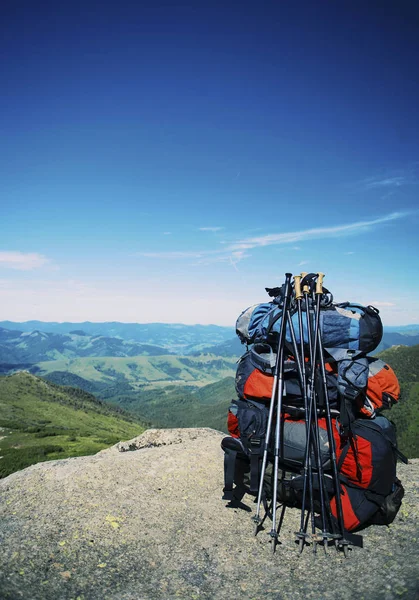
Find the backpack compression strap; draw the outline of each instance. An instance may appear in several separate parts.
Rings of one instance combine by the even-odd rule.
[[[222,499],[231,501],[233,498],[233,491],[235,468],[236,459],[238,451],[242,451],[242,447],[241,443],[237,438],[227,437],[222,440],[221,445],[224,452],[224,486]]]

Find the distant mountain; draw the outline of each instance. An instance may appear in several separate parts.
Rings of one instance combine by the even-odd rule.
[[[213,354],[217,356],[230,357],[241,356],[246,350],[246,346],[241,343],[238,337],[235,337],[219,344],[203,347],[198,353],[197,351],[189,353],[194,355],[205,354]]]
[[[406,329],[403,331],[401,327],[398,331],[392,329],[389,332],[388,328],[384,328],[384,332],[382,341],[378,347],[374,352],[375,354],[393,346],[403,345],[408,346],[413,346],[419,344],[419,330],[411,329],[417,326],[405,326],[410,329]]]
[[[398,332],[407,335],[411,333],[419,334],[419,324],[408,324],[410,325],[396,326],[385,326],[384,328],[386,332]]]
[[[80,385],[82,389],[93,392],[101,397],[109,397],[108,388],[117,388],[120,393],[146,386],[155,388],[170,385],[203,386],[217,381],[225,377],[234,375],[236,368],[236,357],[219,357],[211,355],[189,356],[163,355],[161,356],[110,357],[89,357],[40,362],[30,368],[31,372],[60,384]]]
[[[0,324],[0,363],[26,363],[79,357],[110,356],[119,357],[149,355],[154,356],[173,353],[183,355],[213,354],[226,357],[240,356],[246,349],[235,336],[235,327],[224,327],[213,325],[191,325],[156,323],[147,324],[110,322],[106,323],[64,323],[33,321],[18,323],[3,320]],[[419,324],[385,327],[382,341],[374,354],[396,345],[414,346],[419,343]]]
[[[53,333],[36,330],[25,332],[0,328],[0,363],[36,363],[41,361],[56,360],[65,358],[110,356],[118,357],[171,354],[166,348],[152,345],[126,341],[115,337],[89,335],[79,329],[68,334]]]
[[[119,408],[113,407],[78,389],[56,386],[26,372],[21,372],[10,376],[0,377],[0,478],[37,462],[59,458],[92,454],[121,440],[128,439],[141,433],[145,427],[144,420],[129,414]]]
[[[21,323],[6,321],[0,321],[0,327],[6,329],[29,333],[34,331],[64,335],[73,333],[95,337],[119,338],[126,341],[155,346],[161,346],[172,352],[181,354],[189,352],[202,346],[214,345],[226,341],[234,336],[234,328],[214,325],[192,325],[157,323],[150,323],[146,324],[113,322],[95,323],[90,322],[74,323],[66,323],[31,321]]]

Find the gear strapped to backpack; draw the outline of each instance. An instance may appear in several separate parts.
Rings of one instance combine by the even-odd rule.
[[[315,282],[321,277],[311,274],[303,279],[304,301],[297,275],[292,295],[288,274],[283,288],[266,289],[275,300],[248,308],[239,317],[236,324],[237,335],[248,348],[239,361],[236,374],[236,388],[238,399],[232,401],[227,418],[230,437],[223,440],[222,447],[225,453],[225,473],[224,500],[240,499],[246,491],[259,497],[255,523],[260,523],[259,512],[261,497],[272,497],[276,486],[278,499],[289,506],[301,506],[302,516],[307,505],[308,477],[313,492],[311,509],[321,513],[323,530],[327,519],[334,532],[340,527],[340,534],[326,534],[338,537],[345,550],[344,531],[355,531],[369,524],[390,523],[398,512],[403,494],[403,487],[396,476],[396,457],[406,460],[397,450],[394,428],[388,420],[378,415],[382,409],[390,408],[399,398],[400,388],[393,370],[380,359],[367,356],[381,341],[383,329],[377,309],[350,303],[334,304],[332,295]],[[275,483],[275,471],[269,466],[276,461],[283,474],[287,471],[292,476]],[[279,418],[281,422],[279,433],[280,440],[273,441],[273,424]],[[297,538],[300,542],[307,537],[302,524]],[[280,394],[278,407],[272,407],[272,401]],[[270,536],[276,541],[277,534],[272,530]]]

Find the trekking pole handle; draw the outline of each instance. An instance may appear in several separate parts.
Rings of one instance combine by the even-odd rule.
[[[303,295],[301,289],[301,275],[294,275],[294,282],[295,298],[298,300],[302,299]]]
[[[323,279],[325,275],[324,273],[319,272],[318,274],[317,272],[316,289],[316,294],[322,295],[323,291]]]
[[[303,286],[303,292],[305,293],[309,293],[309,287],[307,284]],[[304,279],[308,273],[306,272],[302,272],[300,277]]]
[[[285,273],[285,285],[284,296],[288,296],[289,297],[291,292],[290,285],[291,280],[292,276],[292,273]]]

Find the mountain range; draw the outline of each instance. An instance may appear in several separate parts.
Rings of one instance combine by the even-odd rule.
[[[34,332],[52,334],[59,336],[65,336],[69,334],[87,338],[103,338],[108,345],[116,344],[115,351],[125,352],[118,342],[124,341],[132,344],[151,345],[165,348],[164,354],[173,352],[179,354],[187,354],[201,349],[201,347],[219,344],[233,338],[235,331],[233,327],[225,327],[213,325],[192,325],[157,323],[146,324],[113,322],[99,323],[86,322],[78,323],[66,323],[31,321],[21,323],[6,321],[0,321],[0,328],[26,333]],[[130,354],[106,354],[110,356],[134,355]],[[76,340],[77,344],[83,345],[81,340]],[[63,338],[57,337],[57,343]],[[95,354],[87,354],[91,357]]]
[[[102,335],[89,335],[81,330],[73,330],[67,334],[54,333],[37,330],[25,332],[0,328],[0,363],[37,363],[37,362],[79,357],[100,357],[105,356],[114,357],[171,354],[169,350],[160,346],[140,343]]]
[[[18,324],[3,320],[0,324],[0,366],[0,372],[8,372],[6,365],[23,365],[19,368],[28,368],[27,365],[47,361],[88,357],[131,357],[135,356],[184,355],[212,354],[224,357],[239,357],[245,349],[236,336],[233,327],[154,323],[150,324],[100,323],[60,323],[33,321]],[[407,326],[385,328],[383,338],[375,353],[399,345],[411,346],[419,344],[419,325],[409,325]]]

